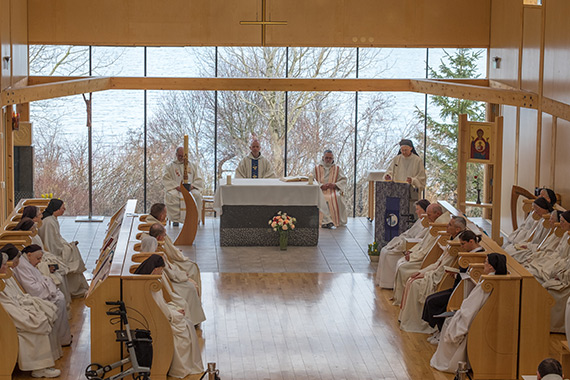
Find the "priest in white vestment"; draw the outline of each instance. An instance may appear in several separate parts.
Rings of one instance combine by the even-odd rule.
[[[323,228],[331,228],[346,225],[347,219],[347,211],[345,203],[344,194],[346,190],[347,182],[347,177],[345,176],[341,167],[335,164],[333,152],[330,150],[325,150],[322,159],[321,163],[314,168],[314,176],[317,182],[319,183],[328,207],[329,213],[320,213],[322,219],[321,223]]]
[[[441,338],[436,351],[430,361],[431,366],[441,371],[454,373],[457,369],[459,360],[468,363],[467,350],[467,335],[471,324],[475,317],[490,295],[490,293],[483,290],[482,285],[484,280],[479,282],[471,292],[468,297],[464,299],[459,310],[453,316],[446,319],[441,334]],[[487,275],[507,275],[506,258],[504,255],[497,253],[491,253],[486,257],[483,273]]]
[[[24,293],[11,276],[0,281],[0,303],[11,319],[15,326],[18,337],[18,366],[23,371],[32,371],[32,377],[58,377],[62,371],[53,368],[55,361],[61,357],[62,352],[52,327],[57,314],[55,305],[51,303]],[[4,252],[0,252],[0,275],[7,276],[8,272],[7,262],[9,256]]]
[[[72,338],[71,335],[65,298],[61,291],[57,288],[51,279],[44,276],[36,267],[42,260],[43,253],[38,245],[31,245],[24,248],[23,255],[18,264],[13,266],[14,275],[20,284],[27,293],[31,295],[53,303],[57,308],[57,317],[53,327],[57,332],[58,338],[62,346],[70,346]]]
[[[168,219],[173,222],[173,226],[178,226],[179,222],[184,222],[185,214],[181,210],[185,205],[180,186],[183,180],[184,172],[184,148],[179,146],[176,150],[176,159],[168,164],[165,168],[163,178],[163,183],[165,194],[165,202],[168,214]],[[188,181],[190,185],[190,192],[196,202],[197,211],[200,211],[202,206],[202,194],[204,185],[202,176],[197,165],[189,161],[187,167]],[[199,221],[202,213],[198,212]]]
[[[404,139],[399,142],[400,147],[400,151],[396,157],[391,161],[387,170],[384,176],[384,180],[388,181],[407,182],[420,192],[426,187],[426,175],[423,161],[419,156],[416,151],[411,140]]]
[[[451,266],[458,267],[457,262],[457,257],[452,257],[449,251],[451,246],[447,245],[439,259],[434,263],[422,269],[408,280],[406,287],[399,317],[401,329],[408,332],[426,333],[436,332],[427,322],[422,319],[422,313],[425,301],[428,296],[436,292],[438,287],[445,275],[445,266]],[[478,244],[482,238],[469,230],[465,230],[458,235],[462,252],[476,252],[484,250]]]
[[[65,213],[65,206],[62,200],[56,199],[51,199],[43,214],[42,224],[38,233],[46,249],[65,263],[68,269],[67,276],[68,289],[72,297],[83,297],[88,289],[88,284],[83,274],[86,269],[84,262],[77,246],[78,242],[76,241],[69,243],[62,236],[60,232],[60,226],[57,218]]]
[[[193,325],[197,325],[206,320],[206,316],[202,307],[200,297],[196,283],[187,276],[186,272],[182,271],[171,264],[166,254],[164,258],[165,265],[163,274],[170,282],[175,293],[184,299],[189,309],[187,316],[193,323]],[[159,242],[156,237],[147,235],[145,234],[141,241],[141,252],[157,252],[158,244]],[[152,230],[154,226],[163,226],[156,223],[151,228],[150,234],[155,232]]]
[[[440,236],[436,233],[434,237],[429,231],[422,240],[405,253],[404,257],[398,260],[395,276],[394,285],[394,305],[400,305],[405,285],[409,277],[420,270],[425,256],[434,248]],[[428,220],[435,220],[434,223],[439,224],[448,224],[451,219],[449,212],[445,211],[438,203],[433,203],[428,206],[427,210]]]
[[[197,264],[183,255],[181,251],[176,247],[168,235],[164,235],[164,241],[162,247],[172,265],[180,270],[185,272],[189,278],[193,280],[197,284],[198,288],[201,288],[200,270]],[[145,223],[150,224],[160,223],[160,224],[164,225],[166,221],[167,213],[165,205],[161,203],[156,203],[151,206],[150,213],[147,217]]]
[[[235,178],[277,178],[276,174],[270,161],[260,153],[261,149],[259,141],[255,139],[251,141],[250,150],[250,154],[242,159],[235,171]]]
[[[411,228],[410,228],[403,233],[393,238],[386,246],[382,247],[379,257],[377,271],[375,279],[375,283],[382,288],[392,289],[394,285],[394,279],[398,260],[403,257],[406,251],[406,242],[409,240],[418,242],[425,237],[429,229],[423,226],[422,217],[426,212],[427,208],[430,204],[429,200],[423,199],[415,203],[415,210],[418,218]]]
[[[157,292],[153,292],[153,297],[157,304],[170,322],[172,330],[174,343],[174,349],[173,356],[168,375],[177,378],[183,378],[192,374],[199,374],[203,372],[203,364],[197,335],[191,321],[187,318],[188,306],[181,298],[170,292],[168,285],[163,283],[163,289]],[[152,255],[136,269],[135,274],[148,274],[161,275],[166,264],[160,255]],[[173,296],[172,301],[167,303],[164,299],[163,291],[169,292],[169,295]]]

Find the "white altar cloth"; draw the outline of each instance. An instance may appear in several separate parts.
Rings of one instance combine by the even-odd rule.
[[[214,209],[221,214],[223,205],[253,205],[276,206],[316,206],[323,212],[328,213],[327,205],[319,185],[315,182],[312,186],[306,182],[284,182],[277,179],[238,179],[232,178],[231,185],[221,184],[217,189],[214,198]]]

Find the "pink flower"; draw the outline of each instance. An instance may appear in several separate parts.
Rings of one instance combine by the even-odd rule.
[[[295,226],[293,225],[291,225],[291,229],[295,229]]]
[[[277,223],[273,222],[272,224],[271,222],[271,227],[276,227]]]
[[[287,230],[288,229],[287,225],[283,225],[282,229],[285,230]]]

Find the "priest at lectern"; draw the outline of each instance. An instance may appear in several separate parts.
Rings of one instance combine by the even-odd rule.
[[[163,184],[165,192],[165,202],[167,209],[168,219],[173,222],[173,226],[178,226],[179,223],[184,221],[185,214],[181,211],[185,206],[180,188],[184,175],[184,148],[179,146],[176,150],[176,159],[168,164],[165,168],[163,179]],[[198,209],[202,208],[202,201],[203,179],[196,164],[189,162],[187,168],[188,176],[188,182],[190,185],[190,192],[194,198]],[[198,216],[200,219],[200,212]]]

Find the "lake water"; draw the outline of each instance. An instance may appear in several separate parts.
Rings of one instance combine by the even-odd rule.
[[[104,144],[111,147],[124,139],[128,130],[142,131],[144,120],[144,91],[112,90],[93,94],[93,134]],[[373,64],[360,70],[359,78],[426,78],[426,49],[390,49],[360,49],[361,57],[373,51],[378,55]],[[197,51],[203,57],[214,56],[214,48],[208,47],[198,48],[147,48],[147,76],[170,77],[184,76],[191,77],[208,75],[214,76],[213,72],[208,72],[197,58]],[[57,121],[61,136],[69,140],[86,139],[87,135],[85,109],[85,104],[82,96],[73,96],[60,99],[31,103],[32,121],[36,126],[49,125],[42,121],[44,116]],[[122,48],[93,47],[93,58],[94,75],[107,76],[144,76],[144,47]],[[389,111],[394,120],[388,128],[396,135],[414,120],[414,111],[416,106],[423,110],[425,97],[422,93],[385,93],[393,100]],[[158,112],[162,111],[159,105],[166,92],[160,91],[147,91],[148,120]],[[77,59],[78,64],[72,70],[69,65],[54,73],[54,75],[64,75],[71,72],[76,75],[87,70],[88,61]],[[445,54],[443,49],[429,49],[429,65],[436,69]],[[486,52],[478,61],[480,78],[486,77]],[[220,62],[231,58],[226,48],[219,48]],[[430,115],[437,118],[438,109],[430,105],[429,110]],[[360,93],[358,98],[364,100],[370,94]],[[448,49],[448,53],[453,53],[455,49]],[[84,47],[83,55],[88,58]],[[46,70],[40,72],[45,75]]]

